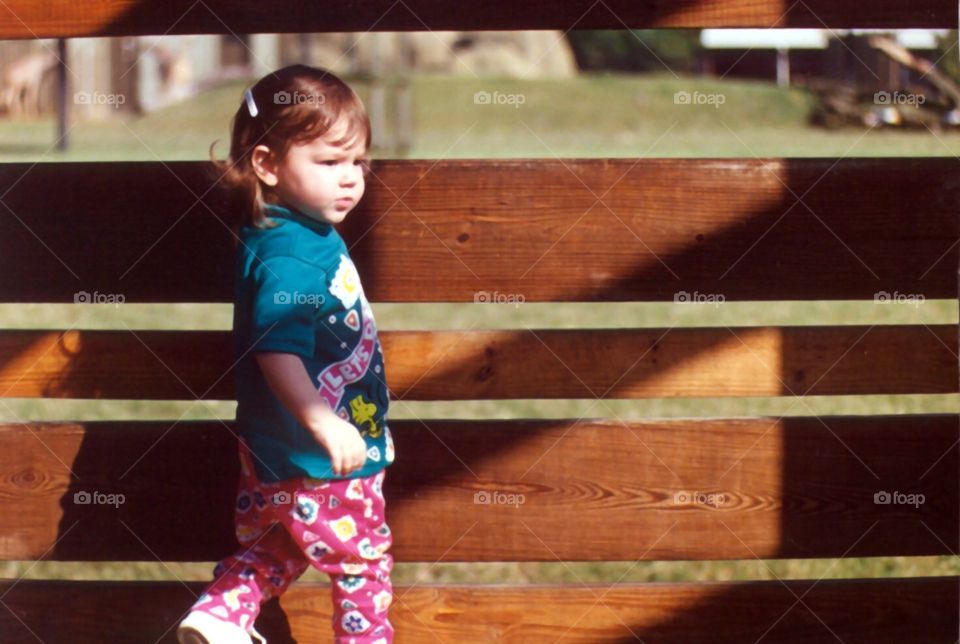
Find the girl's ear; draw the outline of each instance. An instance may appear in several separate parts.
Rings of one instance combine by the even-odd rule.
[[[277,161],[276,156],[266,145],[257,145],[251,153],[251,161],[254,171],[260,180],[264,182],[267,186],[276,186],[278,182],[277,173]]]

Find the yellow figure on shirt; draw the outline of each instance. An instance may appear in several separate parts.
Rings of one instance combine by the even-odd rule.
[[[351,415],[355,424],[362,427],[365,423],[369,426],[361,430],[361,434],[368,433],[371,437],[376,438],[380,436],[382,430],[377,424],[374,418],[377,409],[376,405],[364,401],[362,395],[359,395],[350,401]]]

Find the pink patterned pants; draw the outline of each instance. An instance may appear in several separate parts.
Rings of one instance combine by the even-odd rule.
[[[241,473],[235,514],[236,534],[241,550],[219,562],[214,569],[214,579],[191,609],[202,610],[250,631],[264,601],[280,594],[311,565],[331,576],[334,644],[388,644],[393,642],[394,629],[387,616],[393,595],[390,575],[394,558],[386,552],[392,544],[392,535],[385,519],[385,505],[382,490],[385,470],[364,478],[322,480],[304,477],[273,483],[261,483],[256,477],[249,448],[240,440]]]

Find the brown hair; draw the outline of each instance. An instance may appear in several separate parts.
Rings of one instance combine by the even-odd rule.
[[[216,160],[214,149],[219,139],[210,145],[211,172],[213,179],[226,193],[227,210],[233,217],[232,224],[236,229],[246,224],[261,228],[274,226],[263,214],[265,203],[279,203],[273,188],[261,183],[252,166],[251,155],[256,145],[264,145],[282,158],[293,144],[309,142],[329,131],[342,116],[346,118],[347,128],[343,138],[328,142],[332,145],[344,145],[359,137],[369,150],[371,139],[370,122],[364,106],[358,95],[345,82],[327,70],[300,64],[294,64],[277,70],[263,77],[250,88],[256,108],[256,116],[252,116],[245,95],[231,122],[231,142],[229,156],[225,161]],[[364,176],[369,173],[369,166],[363,162]]]

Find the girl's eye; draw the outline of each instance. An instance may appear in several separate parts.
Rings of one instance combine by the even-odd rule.
[[[332,160],[329,159],[325,160],[319,160],[315,162],[328,166],[334,166],[340,163],[336,160]],[[353,164],[356,166],[363,166],[367,164],[367,159],[356,159]]]

